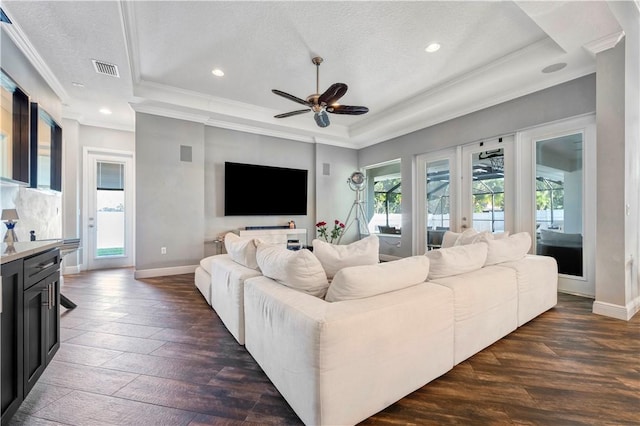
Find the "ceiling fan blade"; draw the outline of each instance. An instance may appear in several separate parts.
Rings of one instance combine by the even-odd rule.
[[[329,87],[318,99],[318,103],[321,104],[331,105],[338,101],[347,91],[348,87],[345,83],[335,83]]]
[[[285,113],[276,115],[275,114],[274,118],[284,118],[301,114],[311,111],[311,109],[306,109],[302,110],[298,110]]]
[[[312,105],[310,102],[287,93],[276,89],[272,89],[273,93],[288,99],[295,102],[311,107]]]
[[[325,108],[328,112],[336,114],[359,115],[367,113],[370,110],[366,107],[360,106],[336,105],[338,106],[332,106]]]

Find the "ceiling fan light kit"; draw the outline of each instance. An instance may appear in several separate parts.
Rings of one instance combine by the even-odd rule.
[[[273,93],[300,104],[307,106],[309,108],[305,109],[292,111],[274,116],[276,118],[284,118],[306,113],[310,111],[314,111],[314,119],[317,125],[322,128],[329,126],[330,122],[327,112],[335,114],[354,115],[360,115],[368,112],[368,108],[363,106],[351,106],[338,104],[338,100],[347,92],[348,86],[343,83],[334,83],[322,94],[319,93],[319,67],[323,60],[321,57],[313,57],[312,62],[316,67],[316,93],[309,95],[305,100],[276,89],[271,90]]]

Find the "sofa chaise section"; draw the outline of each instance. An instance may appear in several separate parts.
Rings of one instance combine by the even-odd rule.
[[[429,282],[447,287],[452,290],[454,298],[455,333],[454,338],[454,361],[456,365],[497,341],[517,328],[518,296],[516,273],[514,269],[488,266],[481,269],[449,277],[439,278]]]
[[[494,266],[513,269],[516,273],[518,289],[518,328],[534,318],[554,307],[557,303],[558,264],[555,259],[547,256],[531,255],[526,255],[525,257],[517,261],[504,262]]]
[[[453,344],[454,332],[453,293],[449,288],[429,283],[422,283],[400,290],[361,299],[331,302],[286,287],[262,275],[245,281],[246,348],[305,424],[322,425],[356,424],[381,410],[453,368]]]
[[[246,279],[261,275],[259,270],[249,268],[236,262],[227,254],[222,254],[203,259],[200,267],[196,269],[195,278],[196,285],[206,298],[207,291],[206,287],[207,281],[209,286],[208,293],[210,298],[208,301],[228,330],[240,344],[244,344],[245,325],[244,310],[244,283]],[[209,267],[209,272],[201,265],[205,261],[205,265]]]

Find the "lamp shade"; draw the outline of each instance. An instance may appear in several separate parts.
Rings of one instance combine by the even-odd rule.
[[[17,221],[19,218],[18,214],[16,209],[3,209],[2,212],[1,220],[4,221]]]

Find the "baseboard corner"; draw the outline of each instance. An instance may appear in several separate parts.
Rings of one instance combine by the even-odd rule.
[[[178,275],[183,274],[194,273],[196,268],[199,265],[184,265],[186,266],[181,266],[161,268],[138,270],[134,270],[134,279],[149,278],[163,276]]]

